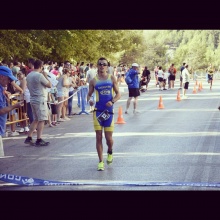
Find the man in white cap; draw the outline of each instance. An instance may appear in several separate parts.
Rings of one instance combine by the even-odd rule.
[[[23,101],[21,101],[15,104],[16,105],[7,106],[6,89],[7,86],[10,82],[18,80],[13,75],[11,69],[5,66],[0,66],[0,157],[3,157],[4,155],[3,147],[2,136],[5,132],[5,128],[7,119],[7,113],[11,111],[16,108],[21,108],[19,107],[23,106]]]
[[[133,108],[134,107],[133,111],[134,115],[136,113],[138,113],[137,108],[137,104],[138,96],[140,96],[139,86],[139,82],[138,73],[139,75],[138,69],[139,65],[137,63],[133,63],[132,66],[132,67],[129,71],[130,76],[132,80],[132,83],[130,84],[128,84],[129,96],[129,97],[126,104],[126,109],[125,114],[128,114],[128,110],[130,105],[131,100],[134,96]]]

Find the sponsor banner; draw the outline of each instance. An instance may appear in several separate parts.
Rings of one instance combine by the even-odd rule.
[[[180,186],[201,187],[215,187],[220,188],[220,183],[201,183],[181,182],[144,182],[140,181],[138,182],[130,181],[132,182],[120,181],[100,181],[96,182],[90,181],[92,182],[86,181],[78,181],[69,182],[55,181],[45,180],[27,177],[20,176],[9,174],[0,174],[0,181],[11,183],[18,185],[29,186],[51,186],[72,185],[87,185],[114,186]]]

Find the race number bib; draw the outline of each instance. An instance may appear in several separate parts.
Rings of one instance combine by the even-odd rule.
[[[98,121],[101,122],[109,119],[110,118],[110,114],[109,114],[108,110],[104,110],[97,118]]]

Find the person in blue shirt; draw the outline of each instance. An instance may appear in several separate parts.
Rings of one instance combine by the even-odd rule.
[[[23,106],[23,101],[21,101],[13,105],[9,106],[7,106],[6,89],[7,86],[10,82],[17,81],[17,78],[13,76],[11,69],[5,66],[0,66],[0,156],[4,156],[3,144],[2,140],[2,136],[5,132],[5,128],[7,119],[7,113],[11,111],[16,108],[21,108],[19,107]]]
[[[129,71],[129,73],[132,79],[132,84],[129,84],[128,87],[129,93],[129,97],[126,104],[126,109],[125,114],[128,114],[128,111],[132,98],[134,98],[133,107],[133,114],[138,113],[137,108],[137,104],[138,96],[140,96],[139,85],[139,80],[138,73],[139,75],[138,69],[139,65],[136,63],[134,63],[133,62],[132,67]]]

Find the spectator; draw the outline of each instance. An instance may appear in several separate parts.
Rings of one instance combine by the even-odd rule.
[[[164,81],[163,82],[164,77],[164,73],[161,66],[159,66],[158,75],[159,89],[160,90],[162,91],[163,86],[164,87],[163,83]]]
[[[87,81],[88,85],[92,79],[96,76],[97,72],[93,63],[90,64],[90,69],[87,73],[86,83]],[[95,101],[95,92],[93,92],[92,96],[91,94],[91,99],[92,99],[94,103]],[[90,106],[90,112],[94,110],[94,106]]]
[[[3,144],[2,139],[2,135],[4,135],[5,131],[6,124],[7,118],[7,113],[11,111],[16,108],[21,108],[19,107],[23,106],[23,102],[17,102],[17,103],[13,105],[7,106],[7,101],[6,103],[7,98],[5,93],[5,89],[10,81],[16,81],[17,79],[13,76],[12,72],[9,67],[4,66],[0,66],[0,156],[4,156]]]
[[[149,84],[151,78],[150,71],[149,71],[147,66],[145,66],[144,70],[143,70],[140,82],[140,89],[142,89],[142,86],[145,85],[146,87],[146,91],[148,87],[148,83]]]
[[[166,71],[165,69],[163,77],[163,90],[168,90],[164,87],[166,87],[166,82],[169,76],[169,74],[168,70]]]
[[[87,74],[88,69],[89,71],[89,65],[91,64],[87,64],[84,70],[84,76],[85,74],[84,78],[86,78]]]
[[[103,171],[104,169],[103,151],[102,136],[103,129],[104,129],[105,137],[108,148],[107,155],[107,164],[111,164],[113,161],[113,139],[112,137],[114,128],[113,107],[114,103],[119,100],[121,96],[118,87],[115,77],[107,73],[107,68],[108,64],[106,58],[100,58],[97,63],[98,67],[98,71],[97,76],[90,81],[89,86],[89,91],[87,97],[87,103],[88,101],[92,107],[95,104],[95,110],[93,114],[94,124],[94,129],[96,133],[96,147],[98,155],[99,161],[97,171]],[[98,98],[95,103],[92,99],[90,99],[94,91],[98,94]]]
[[[30,127],[30,131],[28,132],[28,136],[25,141],[24,143],[37,146],[46,146],[50,144],[50,142],[46,142],[41,138],[44,127],[45,121],[48,120],[48,116],[47,95],[47,89],[45,88],[51,88],[52,86],[51,82],[48,79],[47,73],[46,72],[42,72],[43,66],[43,62],[40,60],[36,60],[34,63],[34,70],[28,74],[26,79],[27,81],[27,86],[30,92],[30,101],[33,114],[34,121],[32,123]],[[32,137],[33,133],[36,128],[37,128],[37,139],[35,143],[33,142]]]
[[[208,83],[210,83],[210,91],[212,89],[213,75],[215,70],[210,62],[208,69],[207,67],[206,71],[208,74]]]
[[[28,74],[32,71],[34,70],[34,65],[35,59],[31,58],[29,58],[28,61],[28,67],[29,69],[27,74]]]
[[[12,71],[14,76],[17,77],[17,74],[20,69],[19,62],[15,61],[13,64]]]
[[[21,121],[20,126],[21,124],[21,128],[19,132],[19,133],[28,132],[29,130],[27,122],[27,104],[26,99],[31,96],[30,95],[29,91],[27,87],[27,83],[26,78],[27,73],[25,68],[23,68],[18,72],[17,76],[19,80],[20,84],[19,82],[20,85],[19,85],[22,89],[24,91],[23,95],[24,105],[22,108],[22,119],[26,119],[25,121]],[[31,116],[29,117],[33,117],[32,112],[31,110]],[[29,114],[30,116],[30,111]],[[31,122],[31,119],[30,120]]]
[[[73,77],[73,74],[75,74],[73,70],[72,72],[70,69],[70,75],[68,79],[69,79],[69,92],[68,107],[68,116],[69,118],[73,116],[71,116],[72,114],[72,103],[74,91],[74,87],[75,88],[77,87],[75,79],[75,77]]]
[[[185,67],[186,62],[185,64],[184,62],[180,69],[180,88],[178,89],[182,89],[182,72]]]
[[[63,101],[69,97],[69,81],[70,69],[66,68],[64,68],[63,71],[63,75],[58,78],[57,91],[58,102],[60,102],[57,106],[57,118],[58,122],[62,122],[64,121],[71,120],[67,117],[66,116],[66,110],[68,105],[68,101]],[[60,117],[62,113],[62,118],[60,118]]]
[[[107,73],[113,75],[114,75],[114,69],[111,65],[109,61],[108,63],[108,66]]]
[[[79,73],[80,79],[81,79],[85,78],[84,69],[85,69],[84,62],[81,62],[79,69]]]
[[[183,88],[184,88],[183,90],[182,99],[187,99],[188,97],[186,95],[186,90],[188,90],[189,82],[190,74],[188,70],[188,65],[185,65],[185,67],[182,72],[182,78]]]
[[[155,69],[154,69],[156,84],[155,82],[156,88],[158,84],[159,86],[158,78],[158,74],[159,68],[158,70],[159,66],[155,66]]]
[[[128,85],[129,95],[129,97],[126,104],[126,109],[125,114],[128,114],[128,110],[130,105],[131,99],[134,98],[133,108],[133,112],[134,114],[136,113],[140,113],[137,110],[137,104],[138,96],[140,96],[139,85],[138,74],[138,70],[137,72],[139,65],[137,63],[133,63],[132,66],[133,67],[129,70],[129,74],[131,75],[132,80],[132,84],[130,85]]]
[[[176,67],[175,69],[174,64],[171,64],[170,68],[169,69],[170,76],[168,77],[169,85],[169,89],[174,89],[174,85],[176,72]]]
[[[120,65],[118,66],[117,67],[117,82],[120,86],[121,84],[121,78],[122,66]]]

